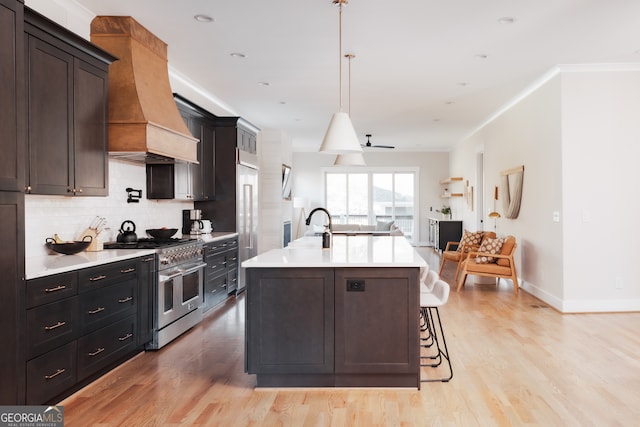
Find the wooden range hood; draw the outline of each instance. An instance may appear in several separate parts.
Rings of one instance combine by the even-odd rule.
[[[197,139],[192,136],[177,109],[169,82],[167,61],[167,45],[130,16],[98,16],[91,22],[91,41],[120,59],[111,65],[109,73],[109,111],[108,126],[110,155],[134,161],[145,161],[149,158],[157,158],[157,155],[187,162],[197,163]]]

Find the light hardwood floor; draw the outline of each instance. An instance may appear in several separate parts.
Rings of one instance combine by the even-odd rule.
[[[244,295],[231,300],[209,312],[202,323],[160,351],[143,353],[63,401],[66,426],[353,426],[636,426],[640,417],[640,313],[562,315],[525,292],[514,297],[511,285],[475,285],[470,281],[460,293],[452,291],[448,304],[440,310],[455,375],[449,383],[423,383],[421,389],[255,389],[255,377],[245,374],[243,365]],[[439,259],[429,248],[419,248],[432,269],[439,268]],[[443,278],[451,284],[455,265],[445,268]]]

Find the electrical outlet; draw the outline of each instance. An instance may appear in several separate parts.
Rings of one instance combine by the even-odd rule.
[[[622,277],[615,277],[615,281],[614,279],[615,285],[615,289],[620,290],[624,288],[623,279]]]
[[[553,222],[560,222],[560,212],[558,211],[554,211],[552,215],[552,218]]]
[[[365,282],[366,281],[362,280],[349,279],[348,281],[347,279],[347,291],[364,291],[365,289]]]

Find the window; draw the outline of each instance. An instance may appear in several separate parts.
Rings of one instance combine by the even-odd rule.
[[[415,212],[417,190],[417,178],[418,174],[416,170],[371,170],[352,172],[325,170],[325,204],[332,217],[332,222],[336,224],[377,224],[377,222],[387,222],[393,220],[409,240],[413,239],[414,230],[417,230],[417,216]]]

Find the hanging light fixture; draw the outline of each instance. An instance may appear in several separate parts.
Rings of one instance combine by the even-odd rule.
[[[334,166],[366,166],[362,151],[361,153],[356,153],[338,154],[334,162]],[[351,115],[351,59],[355,57],[355,54],[349,53],[344,55],[348,60],[348,112],[349,118]]]
[[[342,111],[343,106],[342,81],[342,6],[349,2],[346,0],[332,0],[333,3],[338,5],[339,11],[339,90],[340,107],[338,112],[333,114],[319,150],[321,152],[331,154],[362,153],[362,149],[348,114]]]

